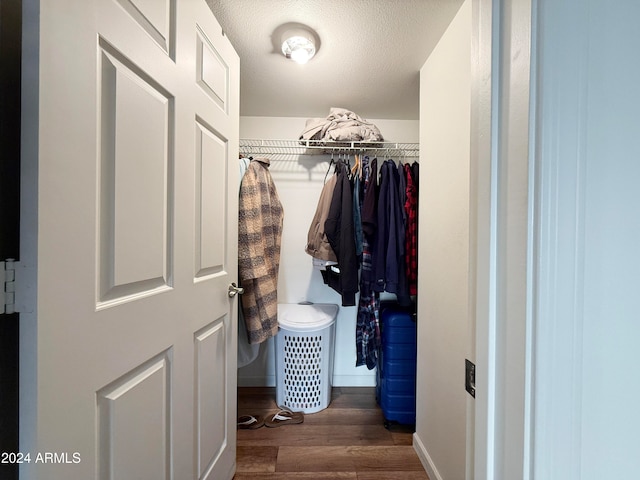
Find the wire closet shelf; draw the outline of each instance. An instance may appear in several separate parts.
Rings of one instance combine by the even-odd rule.
[[[240,153],[246,156],[258,155],[283,157],[301,155],[316,155],[363,154],[373,156],[391,158],[419,158],[419,143],[378,142],[356,141],[343,142],[339,141],[305,140],[242,139],[240,139],[239,143]]]

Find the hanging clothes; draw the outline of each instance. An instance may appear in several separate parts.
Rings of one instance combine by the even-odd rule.
[[[378,178],[377,160],[375,157],[370,163],[366,173],[368,176],[368,184],[365,188],[361,210],[361,222],[364,235],[368,235],[370,246],[373,246],[372,240],[377,230],[377,213],[378,193],[377,176]],[[368,161],[369,157],[365,155],[365,159]]]
[[[397,167],[398,173],[398,201],[400,206],[399,211],[401,212],[402,218],[401,222],[404,227],[403,233],[407,234],[406,233],[407,218],[407,214],[404,206],[406,202],[406,188],[407,182],[403,163],[399,162]]]
[[[242,308],[242,303],[241,300],[238,304],[238,340],[237,344],[238,348],[237,363],[238,368],[248,365],[256,359],[259,353],[259,344],[250,344],[245,320]],[[239,158],[239,194],[244,175],[250,164],[250,158],[244,157]]]
[[[411,166],[411,171],[414,184],[414,185],[416,189],[416,195],[420,194],[419,193],[419,164],[416,160]]]
[[[251,344],[260,343],[275,335],[278,329],[277,314],[277,286],[284,212],[275,185],[268,169],[270,164],[269,158],[252,159],[242,180],[239,203],[238,257],[240,281],[245,291],[241,297],[243,311],[247,327],[248,339]]]
[[[356,366],[366,365],[370,371],[377,366],[377,362],[381,340],[379,325],[380,297],[379,293],[371,291],[365,294],[361,292],[359,302],[356,326]]]
[[[333,194],[327,219],[325,223],[325,233],[330,244],[337,257],[338,269],[331,267],[327,271],[335,273],[339,268],[339,283],[328,284],[340,293],[342,298],[342,306],[356,306],[355,295],[358,291],[358,264],[355,247],[353,213],[353,197],[348,168],[343,163],[338,162],[336,184]]]
[[[417,213],[418,199],[417,184],[413,174],[412,167],[405,163],[404,168],[406,183],[406,199],[404,205],[407,219],[405,237],[405,260],[406,272],[409,290],[409,295],[417,295],[418,250],[418,229],[417,224],[418,218]]]
[[[362,188],[359,173],[358,171],[360,167],[360,161],[358,158],[355,173],[352,169],[353,187],[352,185],[353,195],[353,211],[354,229],[355,253],[359,263],[361,262],[363,249],[363,234],[361,214],[362,203],[361,200],[361,192]]]
[[[398,245],[397,257],[398,265],[398,285],[396,291],[398,303],[403,306],[409,306],[412,304],[409,292],[409,285],[406,267],[406,239],[407,217],[406,211],[404,206],[406,201],[406,179],[402,162],[399,161],[395,174],[398,180],[398,198],[397,209],[400,214],[397,221],[398,235],[397,239]]]
[[[404,263],[405,236],[404,213],[404,207],[400,202],[399,186],[400,182],[398,169],[394,161],[389,159],[382,164],[380,175],[380,189],[378,198],[376,246],[374,252],[373,267],[375,283],[374,290],[378,292],[385,291],[396,294],[399,305],[411,305],[411,299],[409,295]]]
[[[357,308],[355,340],[356,346],[356,366],[366,365],[370,370],[377,367],[381,343],[380,318],[380,292],[394,293],[399,305],[411,306],[411,295],[417,295],[417,204],[418,186],[416,180],[419,166],[399,164],[390,159],[383,162],[378,173],[378,160],[364,156],[351,171],[342,161],[338,162],[334,174],[324,185],[318,205],[308,233],[306,252],[314,257],[314,267],[320,269],[325,283],[342,295],[342,306],[355,306],[355,293],[360,293]],[[320,257],[336,259],[336,264],[331,260],[324,260]],[[331,251],[335,257],[326,256]]]
[[[356,323],[356,366],[366,365],[368,369],[372,369],[377,365],[378,352],[381,342],[379,319],[380,300],[379,293],[374,291],[373,287],[371,243],[375,234],[375,229],[368,229],[365,233],[363,229],[362,256],[360,282],[360,295]],[[368,195],[372,198],[375,194],[375,177],[377,173],[377,162],[375,158],[369,166],[369,157],[365,156],[362,163],[363,179],[363,205]]]
[[[337,175],[332,175],[323,187],[317,207],[308,232],[308,239],[305,251],[315,259],[331,262],[337,262],[337,257],[328,240],[325,231],[325,223],[329,214],[331,203],[337,180]]]

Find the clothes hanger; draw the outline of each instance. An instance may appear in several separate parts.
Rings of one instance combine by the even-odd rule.
[[[251,156],[250,155],[251,150],[251,146],[249,146],[247,147],[249,155],[249,156],[246,155],[242,153],[239,154],[239,159],[245,159],[245,158],[251,161],[252,159],[253,161],[253,157]]]
[[[326,171],[323,183],[326,183],[327,177],[333,165],[336,165],[336,163],[334,159],[334,153],[335,149],[332,149],[331,152],[331,156],[329,165],[327,171]]]
[[[351,174],[352,176],[357,175],[360,179],[361,177],[361,166],[360,155],[355,153],[354,158],[354,165],[351,169]]]

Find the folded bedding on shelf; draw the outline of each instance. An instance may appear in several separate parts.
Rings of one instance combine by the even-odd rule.
[[[346,109],[334,107],[330,109],[330,114],[325,118],[315,118],[307,120],[304,129],[299,138],[301,140],[351,141],[383,141],[383,137],[376,125],[362,118],[353,112]]]

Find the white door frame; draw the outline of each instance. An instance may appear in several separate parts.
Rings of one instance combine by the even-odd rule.
[[[475,0],[473,4],[472,120],[471,197],[475,202],[471,209],[472,257],[470,276],[475,313],[476,396],[475,413],[468,440],[467,477],[477,480],[529,478],[532,380],[532,326],[531,303],[533,296],[532,268],[533,254],[533,195],[536,187],[533,174],[532,149],[529,140],[534,124],[531,100],[534,89],[535,57],[532,53],[536,41],[532,39],[532,6],[536,0]]]

